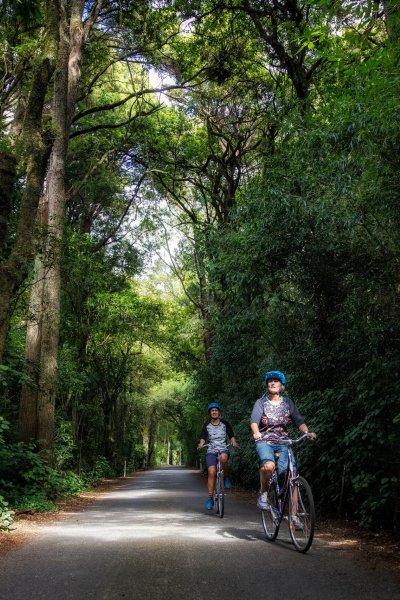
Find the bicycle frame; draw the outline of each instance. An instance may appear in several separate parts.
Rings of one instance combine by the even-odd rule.
[[[220,450],[218,449],[215,486],[214,493],[214,506],[217,512],[222,519],[224,515],[224,499],[225,495],[224,488],[224,472],[220,458],[221,454],[226,453],[230,445],[231,444],[226,444],[226,450]],[[210,444],[205,444],[202,448],[208,448]]]
[[[284,475],[285,479],[282,486],[279,482],[279,477],[276,468],[271,478],[268,494],[271,494],[271,502],[267,502],[267,508],[261,512],[263,525],[266,537],[270,541],[274,541],[277,537],[282,520],[287,519],[291,538],[296,550],[302,553],[306,553],[311,546],[314,534],[315,520],[315,511],[311,488],[306,480],[298,474],[294,453],[291,446],[300,442],[309,436],[305,434],[296,440],[286,439],[279,443],[288,447],[288,464]],[[286,517],[285,510],[288,504],[288,512]],[[277,459],[276,452],[274,458]]]
[[[277,494],[279,513],[277,516],[279,519],[279,524],[282,522],[286,505],[288,501],[290,489],[292,485],[298,477],[294,453],[290,445],[288,448],[288,465],[285,474],[285,478],[282,487],[279,483],[279,479],[277,469],[275,469],[270,481],[270,485],[275,485]],[[281,498],[284,493],[283,499]]]

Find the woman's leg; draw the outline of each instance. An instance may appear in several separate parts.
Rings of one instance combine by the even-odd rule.
[[[273,473],[275,469],[275,462],[268,461],[261,465],[260,472],[260,489],[262,493],[268,491],[271,478]]]
[[[262,493],[268,491],[270,480],[275,468],[274,452],[272,446],[263,441],[256,443],[256,448],[257,452],[260,462],[260,489]]]

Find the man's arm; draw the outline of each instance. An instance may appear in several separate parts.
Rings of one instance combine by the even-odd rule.
[[[204,423],[200,436],[200,439],[197,447],[198,449],[202,448],[206,444],[208,437],[207,425],[208,424]]]
[[[239,445],[236,440],[235,435],[233,428],[229,422],[224,420],[222,420],[224,423],[226,427],[226,433],[233,447],[238,448],[239,448]]]

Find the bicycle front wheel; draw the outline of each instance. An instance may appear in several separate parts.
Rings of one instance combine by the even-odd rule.
[[[225,500],[224,489],[223,476],[217,477],[216,488],[217,510],[217,515],[218,513],[220,518],[223,518],[224,514],[224,498]]]
[[[262,523],[266,538],[270,541],[274,541],[278,534],[280,522],[279,521],[279,514],[277,494],[275,486],[271,483],[268,493],[268,502],[269,508],[261,511],[261,515]]]
[[[311,488],[307,481],[302,477],[298,477],[290,486],[289,505],[289,529],[291,538],[296,549],[302,553],[306,553],[311,546],[314,537],[315,519],[315,513],[314,502]]]

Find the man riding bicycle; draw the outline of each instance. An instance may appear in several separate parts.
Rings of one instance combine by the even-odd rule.
[[[218,456],[219,455],[222,467],[225,473],[229,457],[226,440],[229,439],[233,447],[239,448],[232,426],[229,422],[221,418],[221,405],[217,402],[211,402],[207,407],[209,419],[204,423],[197,448],[200,449],[208,442],[208,449],[206,455],[206,464],[208,472],[208,498],[205,505],[207,510],[211,510],[214,505],[214,491],[216,479]],[[224,487],[229,488],[231,485],[229,478],[224,477]]]
[[[279,443],[288,437],[287,427],[289,423],[294,423],[302,433],[309,433],[311,440],[316,438],[316,433],[310,433],[308,427],[293,401],[283,393],[287,382],[285,374],[280,371],[267,371],[264,375],[267,389],[263,396],[255,402],[251,415],[251,428],[255,442],[260,464],[260,490],[256,506],[262,510],[268,510],[267,494],[271,477],[275,469],[275,463],[274,452],[279,453],[278,464],[278,475],[286,471],[288,462],[288,447]]]

